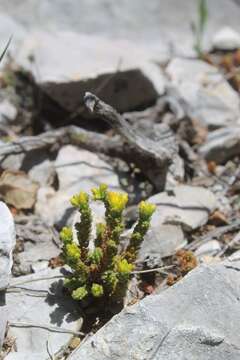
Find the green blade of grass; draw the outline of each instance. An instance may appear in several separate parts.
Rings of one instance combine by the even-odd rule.
[[[199,5],[199,24],[200,30],[203,34],[204,30],[204,29],[207,23],[208,17],[208,9],[206,0],[200,0]]]

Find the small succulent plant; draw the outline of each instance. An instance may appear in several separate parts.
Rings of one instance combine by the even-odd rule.
[[[120,252],[119,247],[120,238],[125,228],[123,217],[123,213],[128,201],[128,195],[124,193],[109,191],[106,185],[102,184],[97,188],[92,189],[92,199],[95,201],[102,201],[105,207],[105,223],[97,223],[96,236],[94,240],[94,248],[90,250],[89,245],[92,227],[92,212],[90,206],[90,197],[86,192],[81,192],[70,199],[71,203],[80,213],[80,222],[75,224],[75,228],[77,236],[77,241],[74,241],[73,230],[68,227],[64,227],[60,234],[61,239],[63,243],[63,252],[64,262],[69,265],[72,271],[65,279],[64,285],[71,293],[72,297],[76,300],[107,297],[117,301],[122,299],[126,291],[128,284],[140,246],[149,227],[152,215],[155,210],[155,205],[142,201],[139,206],[139,218],[134,228],[128,245],[126,249]]]

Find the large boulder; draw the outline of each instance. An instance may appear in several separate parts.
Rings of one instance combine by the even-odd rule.
[[[102,360],[121,360],[146,359],[163,360],[238,360],[240,356],[240,350],[239,346],[240,340],[239,326],[240,316],[239,306],[240,288],[240,260],[234,262],[228,261],[212,266],[202,266],[191,272],[181,281],[162,293],[148,297],[136,304],[125,308],[121,313],[117,315],[99,331],[72,353],[68,360],[90,359],[99,360],[99,353]]]

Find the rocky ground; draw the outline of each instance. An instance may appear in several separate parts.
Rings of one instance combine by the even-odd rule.
[[[193,35],[190,30],[190,21],[197,21],[196,2],[186,0],[180,5],[179,0],[118,2],[112,1],[69,1],[68,6],[62,1],[16,1],[0,2],[0,33],[3,47],[12,33],[13,38],[1,68],[0,79],[0,347],[0,358],[9,360],[146,359],[195,359],[238,360],[240,356],[239,320],[240,276],[240,170],[240,28],[239,24],[240,2],[227,0],[208,0],[209,16],[201,56],[197,56],[193,49]],[[124,217],[129,231],[135,222],[137,205],[141,199],[147,199],[156,205],[150,229],[141,247],[123,310],[108,321],[90,309],[83,309],[62,290],[63,278],[59,232],[63,226],[72,224],[75,215],[69,201],[70,196],[81,190],[87,191],[102,183],[107,184],[110,189],[128,192],[130,201]],[[97,205],[94,209],[97,220],[104,214]],[[127,241],[128,230],[122,241]]]

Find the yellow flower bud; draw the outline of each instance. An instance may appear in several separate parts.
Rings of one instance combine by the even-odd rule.
[[[152,215],[156,209],[156,205],[143,201],[141,201],[139,205],[139,217],[142,219],[146,220],[150,220],[150,219]]]
[[[85,205],[87,205],[89,201],[89,197],[88,194],[82,191],[80,193],[73,196],[72,197],[70,200],[71,204],[76,207],[80,207],[80,208]]]
[[[111,211],[122,212],[124,209],[128,201],[128,195],[126,194],[115,192],[108,192],[107,196],[107,200]]]
[[[71,243],[73,239],[73,235],[72,230],[70,227],[65,227],[61,230],[60,235],[60,239],[62,240],[64,244]]]
[[[134,266],[133,264],[129,264],[127,260],[125,259],[118,261],[117,264],[117,271],[121,273],[129,273],[133,270]]]
[[[76,262],[76,261],[80,259],[81,253],[81,252],[79,248],[76,243],[70,243],[72,244],[67,244],[66,247],[66,255],[69,260],[72,261]]]
[[[94,188],[91,190],[93,195],[94,200],[99,200],[103,201],[105,199],[107,191],[107,185],[105,184],[100,184],[99,188]]]

